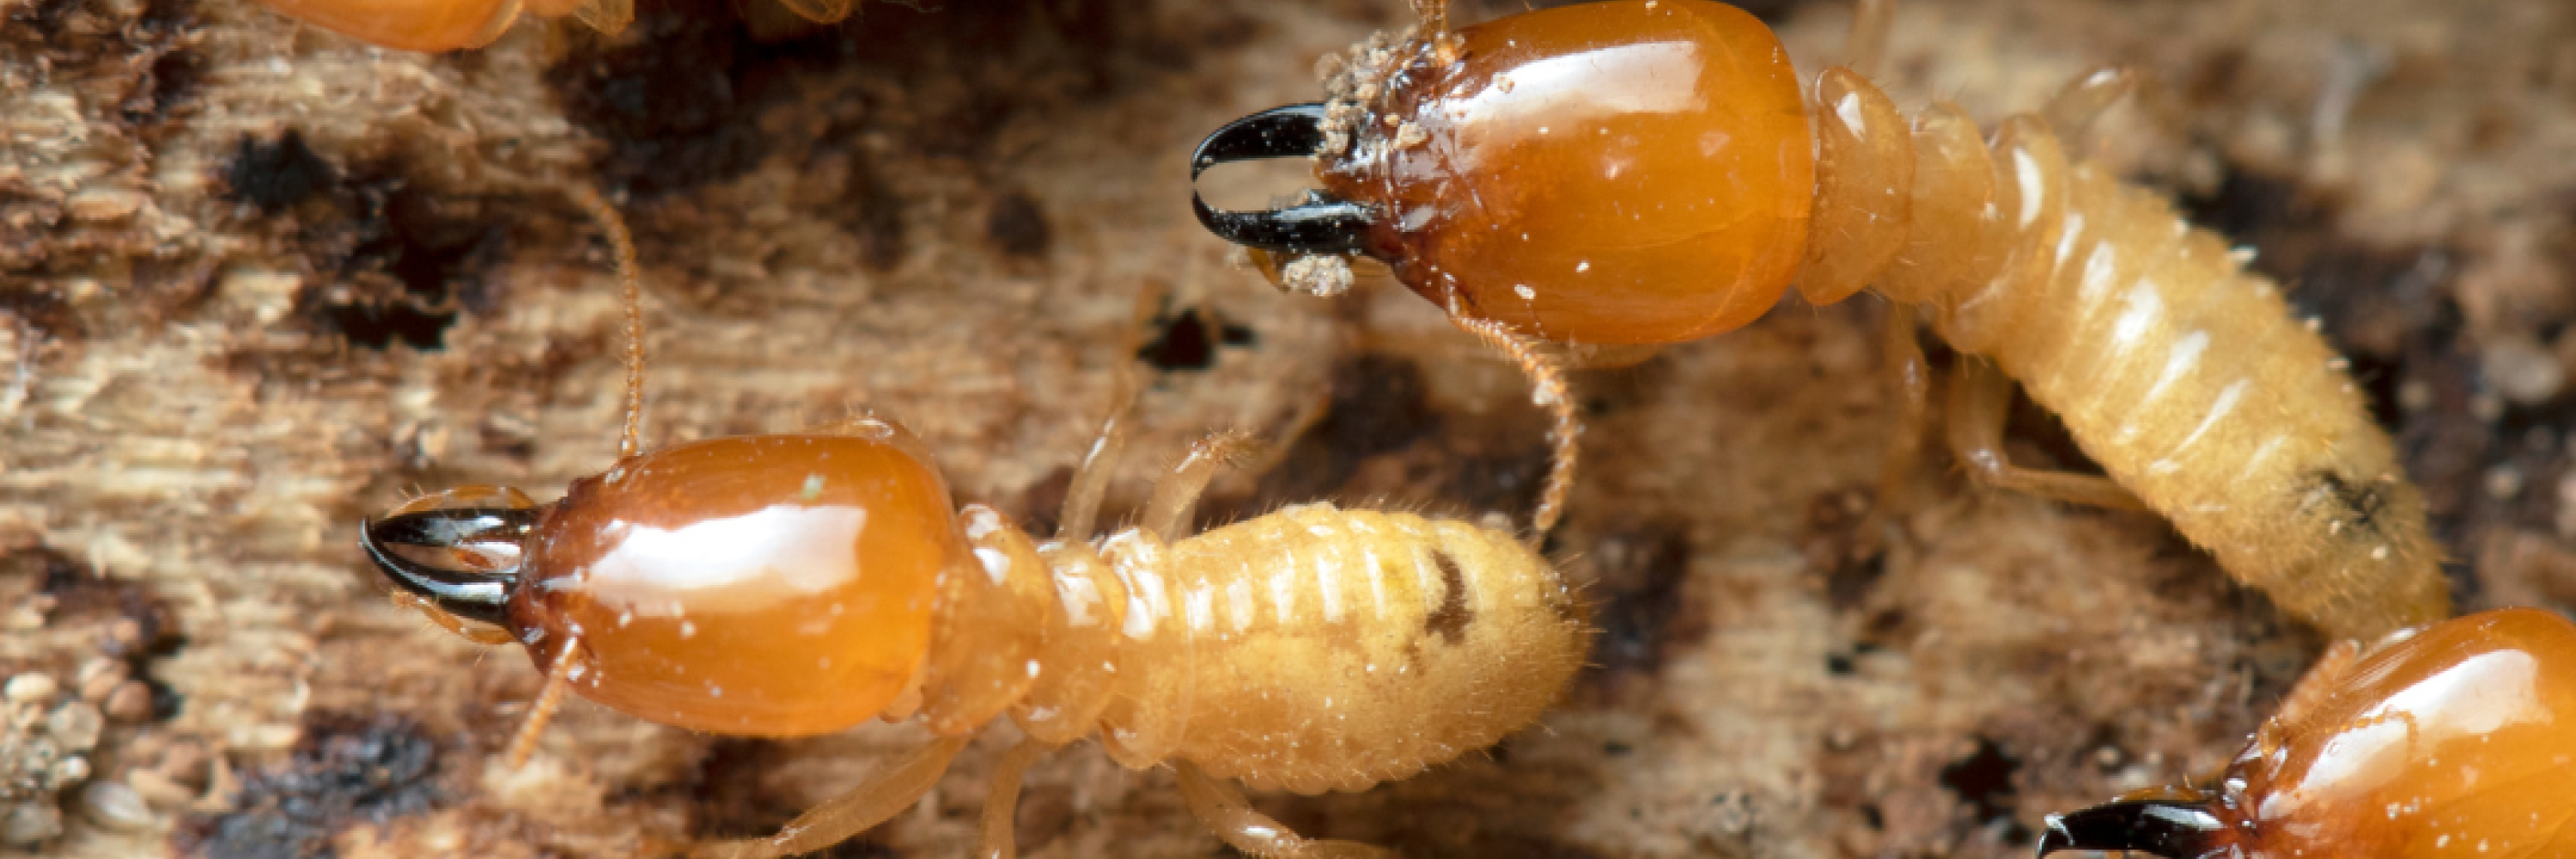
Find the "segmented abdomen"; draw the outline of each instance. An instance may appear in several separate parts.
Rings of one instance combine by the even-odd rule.
[[[2186,226],[2160,198],[2080,165],[2071,170],[2065,224],[2047,277],[2022,286],[2025,307],[2013,332],[1996,341],[1991,356],[2040,403],[2060,415],[2087,453],[2237,576],[2330,632],[2368,639],[2398,628],[2432,622],[2448,614],[2448,595],[2419,494],[2401,473],[2391,443],[2374,421],[2339,356],[2292,313],[2270,280],[2243,270],[2218,236]]]
[[[1554,702],[1583,658],[1588,634],[1569,588],[1549,563],[1504,532],[1406,514],[1308,504],[1211,531],[1170,546],[1166,570],[1174,617],[1190,626],[1191,656],[1165,659],[1153,669],[1185,672],[1191,712],[1176,753],[1220,777],[1234,777],[1253,787],[1313,793],[1329,789],[1362,789],[1491,744]]]
[[[2025,115],[2005,122],[1990,146],[1958,146],[1961,123],[1955,109],[1940,105],[1923,117],[1910,147],[1913,217],[1985,213],[1967,226],[1909,224],[1914,237],[1879,281],[1890,297],[1930,304],[1942,335],[1962,351],[1988,357],[2060,419],[2088,455],[2239,579],[2266,592],[2283,608],[2335,635],[2367,638],[2448,615],[2448,592],[2419,494],[2402,475],[2389,438],[2373,421],[2342,360],[2310,326],[2297,321],[2272,281],[2247,271],[2221,238],[2186,224],[2162,198],[2080,163],[2070,165],[2045,123]],[[1993,189],[1993,207],[1967,196],[1981,183]],[[1983,183],[1963,179],[1974,170],[1993,177]],[[1926,138],[1952,134],[1946,148]]]

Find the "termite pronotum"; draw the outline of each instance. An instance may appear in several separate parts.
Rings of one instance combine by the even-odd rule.
[[[1228,780],[1304,793],[1363,789],[1492,744],[1554,702],[1585,653],[1589,632],[1574,590],[1532,546],[1557,516],[1552,503],[1541,508],[1530,543],[1502,530],[1406,513],[1306,504],[1184,537],[1205,484],[1251,443],[1238,433],[1212,434],[1158,480],[1137,525],[1095,539],[1093,525],[1124,431],[1115,412],[1073,479],[1055,540],[1035,541],[1002,513],[978,504],[952,511],[944,480],[916,438],[889,421],[863,417],[799,433],[709,439],[643,452],[639,443],[643,356],[635,252],[613,209],[584,194],[614,243],[628,308],[627,419],[619,460],[542,506],[515,489],[472,485],[413,500],[361,526],[361,545],[406,601],[449,630],[489,644],[523,644],[547,683],[507,757],[522,762],[567,690],[644,719],[719,734],[784,737],[834,732],[874,718],[922,718],[936,740],[850,792],[810,810],[770,838],[706,845],[703,856],[774,857],[823,849],[887,819],[922,797],[969,740],[1006,713],[1028,736],[995,772],[977,856],[1012,856],[1012,815],[1022,774],[1044,751],[1096,733],[1112,759],[1135,769],[1170,764],[1191,810],[1230,844],[1264,857],[1370,857],[1384,852],[1362,843],[1305,839],[1253,810]],[[1524,350],[1541,385],[1562,385],[1556,367]],[[1517,341],[1486,323],[1475,327],[1506,345]],[[1562,470],[1546,495],[1561,498]]]
[[[1758,318],[1793,284],[1815,305],[1839,301],[1868,286],[1898,305],[1883,339],[1904,401],[1881,498],[1912,468],[1927,390],[1917,314],[1966,359],[1951,386],[1950,439],[1961,460],[1981,481],[2071,501],[2150,508],[2283,608],[2337,636],[2367,638],[2448,615],[2448,590],[2422,504],[2340,358],[2223,239],[2185,223],[2167,201],[2066,153],[2058,129],[2077,134],[2131,82],[2116,69],[2078,79],[2041,114],[2007,117],[1987,141],[1959,107],[1938,101],[1909,121],[1863,73],[1883,50],[1889,5],[1865,2],[1855,21],[1851,64],[1825,70],[1806,99],[1779,40],[1747,12],[1705,0],[1617,0],[1530,12],[1451,32],[1436,13],[1417,30],[1358,46],[1328,84],[1331,100],[1253,114],[1209,136],[1192,164],[1313,155],[1322,187],[1299,204],[1264,212],[1217,211],[1193,196],[1202,224],[1231,241],[1289,257],[1290,286],[1329,292],[1349,282],[1340,260],[1369,255],[1454,318],[1498,321],[1531,338],[1598,344],[1672,343],[1717,334]],[[2012,380],[2057,416],[2110,479],[2016,467],[1999,441]]]

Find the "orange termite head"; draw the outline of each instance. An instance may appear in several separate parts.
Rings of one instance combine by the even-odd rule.
[[[1804,252],[1815,187],[1813,137],[1794,73],[1777,38],[1747,12],[1706,0],[1614,0],[1525,13],[1449,33],[1437,31],[1365,46],[1331,84],[1333,102],[1275,109],[1228,124],[1201,143],[1192,170],[1238,160],[1314,155],[1323,189],[1297,205],[1266,212],[1223,212],[1193,200],[1202,224],[1222,238],[1265,250],[1304,255],[1366,255],[1387,262],[1404,285],[1459,317],[1497,320],[1539,338],[1597,343],[1679,342],[1728,330],[1761,315],[1784,292]]]
[[[978,570],[938,473],[899,429],[880,422],[849,431],[712,438],[622,459],[606,472],[571,482],[561,500],[538,506],[516,491],[473,486],[416,500],[362,526],[361,543],[381,572],[430,610],[435,621],[474,640],[499,643],[501,636],[457,623],[460,618],[502,627],[543,671],[564,666],[572,692],[632,715],[675,726],[734,735],[799,736],[836,731],[879,715],[918,680],[929,648],[938,585],[960,571]]]

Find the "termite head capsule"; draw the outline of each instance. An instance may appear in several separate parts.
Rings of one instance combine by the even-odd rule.
[[[514,490],[476,485],[417,499],[363,525],[360,542],[380,571],[441,626],[483,643],[520,643],[541,671],[563,666],[572,693],[641,717],[681,727],[739,735],[802,736],[835,731],[877,716],[921,678],[940,584],[979,567],[959,527],[943,481],[909,435],[886,423],[851,430],[705,439],[622,459],[604,473],[573,480],[560,500],[540,506]]]
[[[1228,124],[1200,145],[1192,169],[1238,160],[1313,155],[1323,191],[1300,204],[1267,212],[1226,212],[1195,202],[1201,222],[1220,237],[1266,250],[1315,255],[1366,255],[1390,263],[1399,281],[1458,317],[1495,320],[1541,338],[1598,343],[1655,343],[1695,339],[1743,325],[1769,308],[1786,288],[1804,252],[1814,191],[1814,143],[1794,73],[1777,38],[1748,12],[1701,0],[1616,0],[1510,16],[1484,25],[1363,45],[1328,85],[1332,101],[1270,110]]]

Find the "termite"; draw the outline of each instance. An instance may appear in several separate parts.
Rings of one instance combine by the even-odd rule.
[[[1251,446],[1241,433],[1211,434],[1159,477],[1137,524],[1095,539],[1093,524],[1122,441],[1129,382],[1071,483],[1055,539],[1039,542],[991,507],[952,509],[944,480],[919,440],[891,421],[863,417],[798,433],[710,439],[641,452],[642,316],[633,246],[613,208],[585,191],[582,196],[613,244],[627,309],[626,423],[617,462],[542,506],[515,489],[471,485],[416,499],[361,525],[360,545],[406,603],[476,642],[523,645],[546,683],[505,758],[521,764],[567,690],[643,719],[724,735],[791,737],[838,731],[873,718],[921,718],[935,740],[767,838],[705,845],[701,856],[774,857],[819,850],[882,822],[922,797],[970,739],[1005,712],[1027,736],[995,770],[977,856],[1011,857],[1013,811],[1022,774],[1043,752],[1096,733],[1113,761],[1138,770],[1168,763],[1192,812],[1227,842],[1258,856],[1315,858],[1383,856],[1368,844],[1303,838],[1248,806],[1235,782],[1302,793],[1363,789],[1495,743],[1554,701],[1585,654],[1589,632],[1573,588],[1533,546],[1504,529],[1398,512],[1304,504],[1186,537],[1198,497],[1217,470]],[[1532,528],[1542,535],[1553,523],[1566,474],[1557,471]],[[1533,377],[1562,385],[1558,369],[1529,352]],[[1505,346],[1520,342],[1490,325],[1476,328]]]
[[[633,0],[343,0],[259,0],[264,4],[295,19],[381,47],[425,53],[438,53],[484,47],[501,37],[525,12],[549,19],[570,16],[608,35],[620,34],[633,20]],[[778,0],[799,16],[821,23],[837,22],[850,16],[857,0]]]
[[[2117,68],[2079,77],[2041,113],[2010,116],[1985,141],[1961,108],[1938,101],[1909,121],[1864,73],[1884,50],[1890,4],[1864,1],[1854,20],[1850,63],[1823,71],[1807,100],[1779,39],[1747,12],[1709,0],[1614,0],[1523,13],[1452,31],[1435,8],[1421,27],[1358,45],[1326,84],[1331,100],[1255,113],[1213,132],[1194,153],[1193,177],[1215,163],[1312,155],[1322,189],[1275,211],[1218,211],[1193,194],[1200,222],[1222,238],[1288,259],[1289,287],[1329,293],[1349,283],[1345,259],[1370,256],[1456,319],[1496,321],[1529,338],[1585,344],[1673,343],[1713,335],[1751,322],[1794,285],[1811,304],[1831,304],[1869,287],[1895,304],[1883,340],[1902,405],[1880,492],[1884,502],[1914,466],[1929,384],[1916,330],[1922,316],[1964,359],[1950,386],[1949,443],[1981,482],[2080,503],[2151,509],[2286,611],[2340,637],[2366,638],[2447,616],[2449,596],[2423,506],[2340,358],[2222,238],[2187,224],[2168,201],[2069,154],[2056,129],[2077,135],[2132,82]],[[2108,477],[2025,469],[2005,457],[2000,440],[2014,382],[2056,416]]]
[[[2174,859],[2239,856],[2336,856],[2369,859],[2463,856],[2515,859],[2576,854],[2576,652],[2576,626],[2551,612],[2525,608],[2478,613],[2392,636],[2368,650],[2349,640],[2330,650],[2208,790],[2182,787],[2050,818],[2037,850],[2041,857],[2060,850],[2138,851]]]

